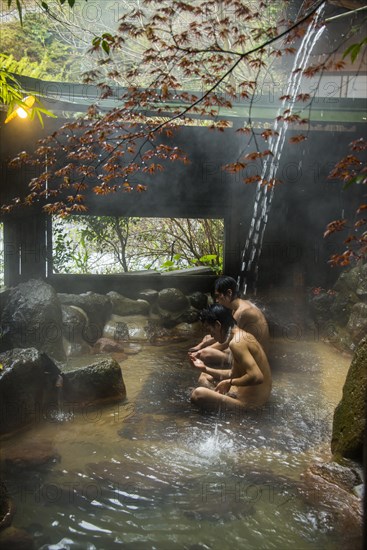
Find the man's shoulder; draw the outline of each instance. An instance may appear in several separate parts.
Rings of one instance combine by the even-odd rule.
[[[246,347],[248,347],[249,344],[254,337],[251,334],[244,330],[239,327],[236,327],[236,329],[232,339],[231,340],[229,344],[229,348],[232,350],[241,348]]]
[[[261,313],[259,309],[254,305],[247,301],[247,302],[240,304],[235,313],[237,322],[242,320],[246,321],[247,320],[257,319]]]

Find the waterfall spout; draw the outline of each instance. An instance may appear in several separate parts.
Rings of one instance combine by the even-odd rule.
[[[292,69],[290,74],[284,99],[278,111],[273,127],[273,131],[269,141],[269,146],[272,156],[268,156],[264,162],[260,180],[257,186],[254,203],[253,213],[248,234],[242,251],[240,273],[237,283],[238,288],[244,296],[249,292],[256,294],[258,274],[258,264],[261,253],[265,229],[268,221],[270,209],[274,193],[274,186],[267,183],[275,181],[288,127],[288,122],[282,118],[279,118],[287,106],[287,118],[292,115],[300,88],[303,72],[307,66],[311,53],[325,26],[319,27],[319,22],[324,9],[324,3],[318,9],[305,34],[295,57]]]

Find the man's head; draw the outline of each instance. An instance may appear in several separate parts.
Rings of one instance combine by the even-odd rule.
[[[218,303],[226,307],[230,307],[230,303],[238,296],[237,285],[236,280],[231,277],[227,276],[222,276],[216,280],[215,285],[215,298]]]
[[[225,342],[228,336],[229,330],[235,325],[235,321],[232,316],[231,311],[227,308],[219,304],[213,304],[201,311],[200,318],[203,323],[213,338],[221,343]]]

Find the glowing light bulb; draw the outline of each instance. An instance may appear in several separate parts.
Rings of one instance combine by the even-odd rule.
[[[20,118],[24,118],[23,119],[28,117],[28,113],[21,107],[20,107],[16,109],[16,113]]]
[[[6,124],[16,117],[17,116],[18,116],[23,119],[27,118],[29,115],[36,100],[37,99],[33,96],[26,96],[22,101],[24,104],[25,108],[21,106],[18,107],[13,110],[6,119],[4,123]]]

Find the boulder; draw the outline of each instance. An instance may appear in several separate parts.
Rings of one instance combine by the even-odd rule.
[[[311,294],[309,302],[312,317],[319,322],[323,322],[327,321],[330,317],[330,310],[333,306],[336,299],[334,295],[323,291],[317,292],[315,289]],[[345,322],[347,321],[347,317]]]
[[[14,517],[15,509],[13,502],[9,495],[8,491],[6,487],[2,481],[0,481],[0,531],[10,526]]]
[[[102,335],[104,325],[110,316],[112,311],[112,305],[109,297],[104,295],[99,294],[92,292],[87,292],[82,294],[72,294],[58,293],[59,299],[62,305],[75,306],[79,308],[85,312],[88,318],[88,322],[83,337],[86,342],[91,345],[97,341]]]
[[[135,322],[136,316],[126,317],[120,316],[113,314],[106,323],[103,330],[103,338],[107,338],[112,339],[118,342],[125,342],[129,340],[129,328],[128,323],[132,326]],[[147,322],[145,318],[146,317],[138,316],[138,318],[144,325]]]
[[[53,442],[38,439],[35,441],[17,442],[3,450],[1,457],[1,464],[3,469],[10,470],[32,470],[42,468],[46,468],[57,462],[60,462],[61,458],[54,446]]]
[[[181,333],[175,331],[175,327],[171,328],[167,328],[163,326],[161,322],[157,320],[150,319],[146,330],[147,336],[150,343],[157,346],[175,343],[185,341],[187,337]]]
[[[334,285],[334,290],[341,293],[346,293],[350,292],[355,293],[360,281],[361,277],[361,266],[357,266],[345,271],[343,271]]]
[[[356,294],[360,299],[365,301],[366,303],[367,301],[367,263],[363,264],[365,265],[360,266],[359,271],[359,278],[357,283]]]
[[[179,317],[177,320],[178,323],[195,323],[195,322],[199,321],[200,315],[200,311],[197,309],[191,306],[189,306]]]
[[[194,323],[199,320],[200,312],[195,308],[189,305],[189,302],[187,302],[187,306],[183,309],[176,310],[172,311],[165,309],[156,304],[152,308],[150,319],[157,320],[159,321],[161,325],[167,328],[171,328],[175,327],[178,323]]]
[[[367,337],[360,342],[356,350],[344,384],[342,398],[335,410],[333,420],[331,448],[333,454],[339,456],[355,459],[362,462],[363,454],[363,447],[366,423],[367,389]]]
[[[347,325],[347,330],[350,335],[352,342],[356,347],[362,339],[367,333],[367,303],[360,302],[356,304],[352,307],[351,313]]]
[[[32,550],[36,548],[32,536],[25,531],[26,530],[16,528],[11,526],[7,528],[0,532],[0,550]]]
[[[64,347],[67,357],[81,355],[91,353],[91,346],[85,341],[84,337],[88,337],[88,327],[89,321],[85,312],[80,308],[76,306],[62,305],[62,321],[64,340]]]
[[[182,291],[176,288],[167,288],[160,291],[158,295],[158,304],[161,309],[171,313],[176,313],[181,312],[189,306],[189,302],[188,298],[184,295]]]
[[[347,533],[354,544],[354,548],[359,548],[361,536],[363,519],[363,509],[361,500],[351,491],[351,487],[356,481],[352,474],[346,472],[347,469],[334,463],[326,463],[321,465],[317,464],[311,465],[302,476],[302,483],[299,490],[301,494],[309,505],[316,506],[323,509],[325,518],[329,529],[341,534],[345,536]]]
[[[81,405],[102,403],[112,401],[121,400],[126,397],[126,390],[120,367],[117,361],[110,357],[106,357],[98,360],[87,366],[71,370],[64,372],[64,385],[63,398],[65,402],[73,403]]]
[[[208,305],[208,296],[205,294],[201,292],[197,291],[188,296],[189,301],[192,307],[196,308],[197,310],[201,310],[207,307]]]
[[[29,424],[39,422],[43,417],[44,411],[48,409],[49,404],[57,400],[57,390],[56,385],[60,376],[60,370],[48,356],[34,348],[16,349],[0,354],[0,402],[1,406],[0,423],[0,434],[11,432]]]
[[[197,337],[198,339],[202,337],[202,326],[201,322],[189,323],[188,323],[183,322],[178,324],[175,328],[175,333],[185,338],[186,339],[192,338],[196,338]]]
[[[119,316],[115,315],[112,315],[104,327],[103,337],[113,339],[119,342],[134,341],[147,341],[147,332],[146,332],[149,321],[146,316],[140,315]]]
[[[149,302],[144,299],[134,300],[126,297],[114,291],[110,291],[112,292],[107,293],[112,305],[112,313],[116,315],[124,316],[131,315],[148,314],[150,306]]]
[[[124,353],[124,344],[114,339],[108,338],[100,338],[95,344],[93,348],[93,353]]]
[[[88,355],[93,353],[93,347],[86,342],[82,341],[76,342],[78,341],[70,342],[64,338],[64,347],[67,358],[75,357],[79,357],[84,355]]]
[[[35,348],[46,353],[53,358],[61,361],[65,360],[65,353],[63,345],[62,322],[62,315],[60,303],[56,292],[51,286],[40,280],[32,280],[22,283],[10,290],[7,301],[2,312],[1,325],[1,333],[6,336],[8,345],[7,349],[16,348]]]
[[[334,323],[342,327],[346,325],[352,311],[353,306],[358,303],[358,298],[356,294],[352,291],[346,291],[337,293],[334,300],[330,303],[330,307],[329,312],[326,311],[328,319],[332,318],[334,321]]]
[[[71,305],[62,305],[62,320],[63,334],[66,339],[71,342],[78,341],[83,339],[85,334],[86,328],[88,324],[88,317],[85,312],[79,307]]]
[[[142,289],[138,294],[139,298],[146,301],[150,304],[151,304],[155,303],[158,297],[158,291],[153,289]]]

